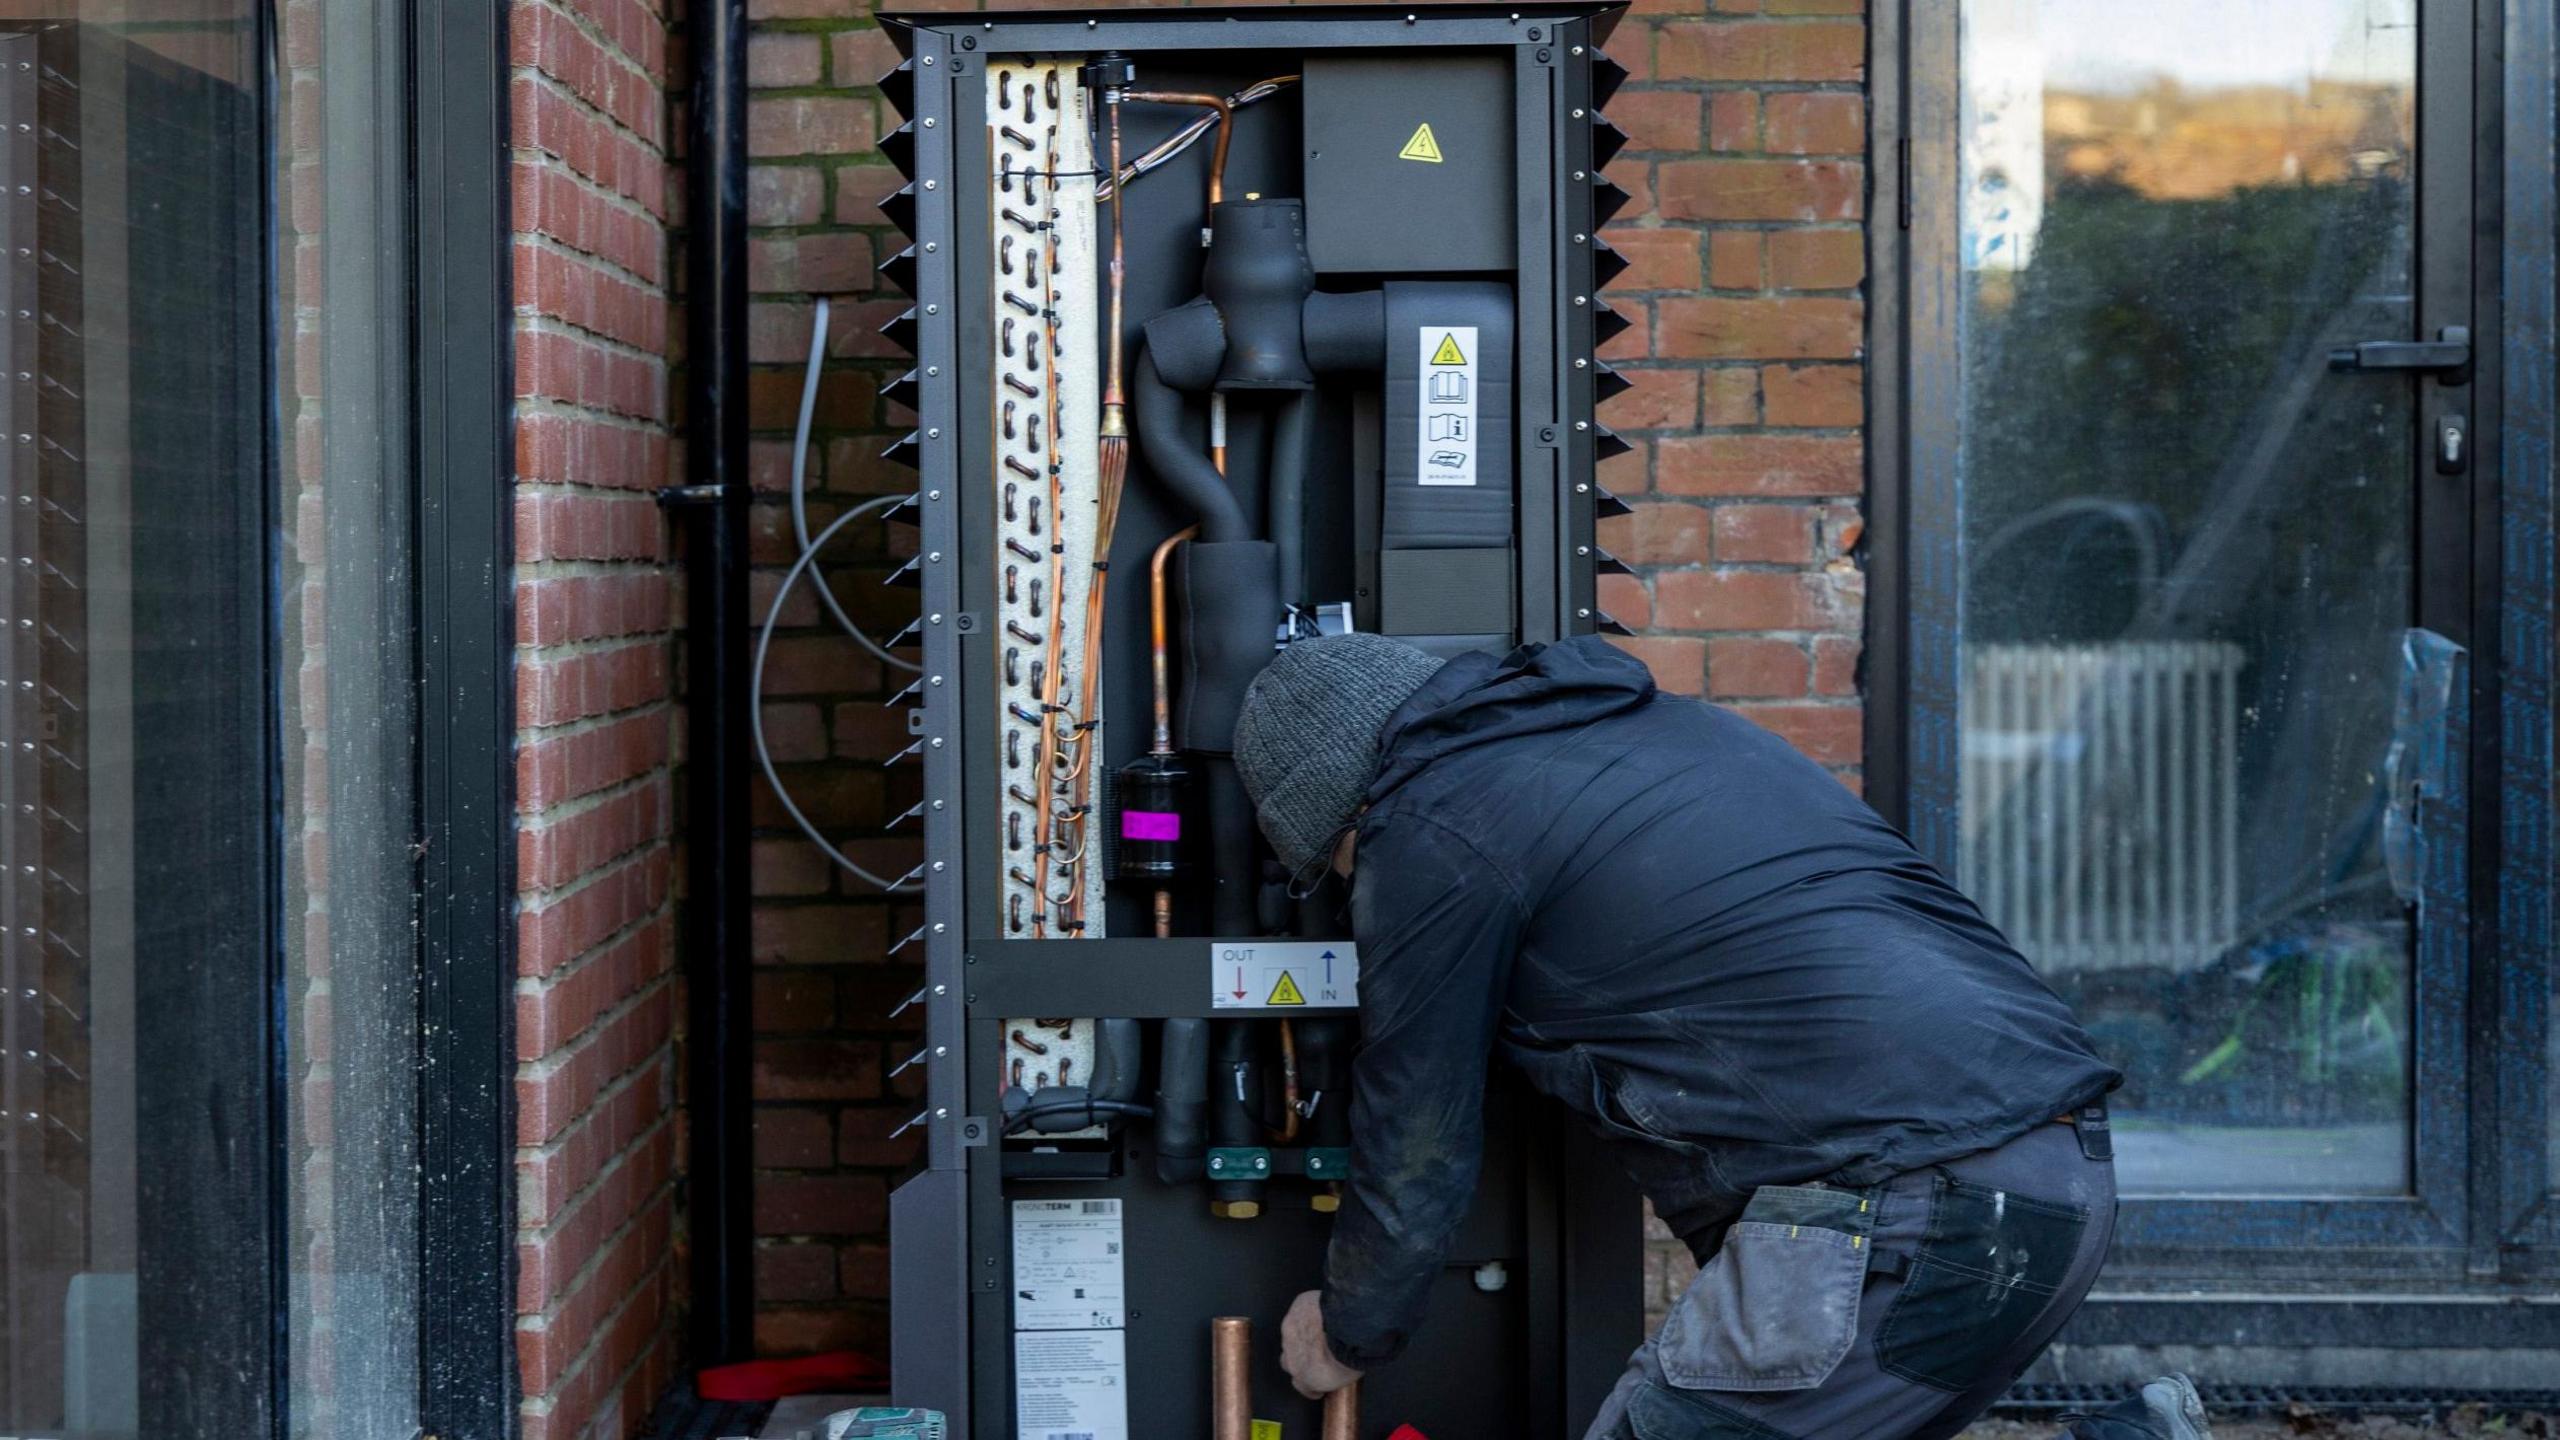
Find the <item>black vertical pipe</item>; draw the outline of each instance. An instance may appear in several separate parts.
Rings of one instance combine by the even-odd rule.
[[[688,159],[686,448],[688,457],[687,566],[686,940],[689,1037],[689,1229],[694,1365],[713,1365],[748,1358],[753,1305],[748,999],[743,981],[750,921],[747,635],[749,510],[746,323],[747,31],[745,0],[696,0],[688,16],[692,72]]]

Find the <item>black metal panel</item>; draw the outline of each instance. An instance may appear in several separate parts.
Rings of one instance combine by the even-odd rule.
[[[1161,1017],[1207,1014],[1208,939],[1004,940],[997,877],[968,841],[997,812],[996,727],[979,681],[995,672],[992,487],[958,478],[990,474],[991,379],[964,360],[994,347],[993,297],[971,280],[992,265],[985,197],[948,177],[986,173],[985,127],[953,120],[984,111],[983,68],[992,55],[1181,51],[1149,73],[1163,87],[1202,88],[1268,73],[1257,53],[1428,46],[1500,47],[1508,56],[1514,175],[1531,196],[1517,207],[1519,628],[1543,639],[1590,628],[1596,446],[1589,128],[1566,113],[1589,102],[1587,6],[1535,14],[1461,5],[1402,15],[1365,10],[1051,12],[883,18],[911,59],[917,183],[902,191],[895,220],[914,236],[915,459],[921,474],[920,582],[927,672],[917,753],[926,767],[926,978],[914,1001],[927,1012],[927,1174],[901,1193],[895,1229],[896,1388],[902,1400],[954,1411],[957,1435],[1012,1435],[1009,1198],[1047,1194],[1113,1194],[1130,1202],[1131,1363],[1147,1377],[1138,1424],[1196,1415],[1203,1343],[1190,1318],[1239,1307],[1256,1311],[1266,1362],[1286,1298],[1315,1277],[1322,1232],[1302,1208],[1243,1224],[1210,1220],[1197,1192],[1155,1183],[1138,1127],[1116,1171],[1074,1183],[1006,1176],[987,1124],[999,1107],[996,1055],[1004,1017],[1037,1014]],[[1566,1433],[1616,1376],[1638,1336],[1641,1232],[1632,1189],[1612,1173],[1563,1181],[1554,1152],[1526,1143],[1527,1117],[1493,1148],[1481,1212],[1443,1284],[1423,1350],[1382,1374],[1368,1398],[1373,1429],[1443,1407],[1455,1433],[1523,1433],[1518,1397],[1530,1396],[1526,1433]],[[1142,602],[1146,550],[1173,525],[1138,457],[1115,551],[1113,611]],[[1196,276],[1132,276],[1132,321],[1195,293]],[[1106,641],[1105,693],[1143,693],[1144,650]],[[1274,127],[1240,124],[1229,192],[1252,187]],[[1312,1410],[1287,1397],[1274,1372],[1261,1377],[1258,1412],[1312,1431]],[[1485,1296],[1458,1262],[1515,1261],[1509,1294]],[[1167,243],[1180,227],[1132,207],[1131,250]],[[1509,1379],[1448,1395],[1447,1375],[1488,1371]],[[1543,1265],[1551,1274],[1543,1290],[1518,1278]],[[1115,936],[1141,930],[1115,911]],[[1219,1013],[1306,1016],[1290,1009]],[[941,1206],[952,1224],[919,1218]]]
[[[1500,54],[1418,56],[1402,52],[1311,60],[1304,66],[1308,251],[1318,273],[1429,274],[1509,269],[1515,257],[1512,181],[1511,75]],[[1428,218],[1428,224],[1378,224],[1378,217],[1398,213]]]

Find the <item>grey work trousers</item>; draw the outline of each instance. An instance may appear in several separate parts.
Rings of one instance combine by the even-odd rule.
[[[1955,1435],[1988,1408],[2047,1346],[2093,1285],[2104,1262],[2117,1210],[2102,1110],[2088,1117],[2089,1145],[2077,1124],[2046,1124],[1995,1149],[1899,1176],[1869,1190],[1776,1186],[1760,1191],[1653,1338],[1641,1346],[1585,1440],[1928,1440]]]

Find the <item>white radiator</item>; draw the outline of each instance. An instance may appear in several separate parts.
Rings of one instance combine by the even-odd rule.
[[[2139,967],[2185,972],[2209,964],[2234,943],[2238,912],[2237,680],[2245,660],[2239,647],[2215,641],[2082,645],[1976,645],[1968,647],[1962,713],[1960,884],[2030,960],[2045,973]]]

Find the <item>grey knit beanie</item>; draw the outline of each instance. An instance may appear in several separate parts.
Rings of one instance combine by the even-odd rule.
[[[1305,875],[1356,816],[1381,761],[1380,733],[1386,722],[1443,663],[1410,645],[1383,636],[1358,633],[1292,642],[1249,685],[1241,708],[1234,743],[1234,762],[1268,840],[1292,875]]]

